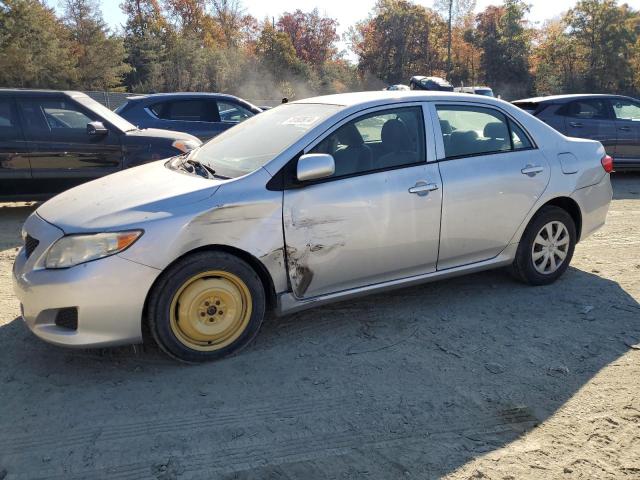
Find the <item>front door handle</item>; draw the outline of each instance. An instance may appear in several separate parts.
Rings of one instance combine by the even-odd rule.
[[[581,128],[583,127],[583,123],[577,122],[569,122],[570,127]]]
[[[618,128],[620,129],[619,130],[627,132],[631,130],[632,129],[628,126],[622,126]]]
[[[428,183],[424,181],[418,181],[415,186],[408,189],[408,193],[415,194],[422,196],[427,195],[431,191],[438,190],[438,185],[434,183]]]
[[[529,176],[532,177],[543,171],[544,171],[544,167],[537,165],[527,165],[525,168],[521,169],[521,173]]]

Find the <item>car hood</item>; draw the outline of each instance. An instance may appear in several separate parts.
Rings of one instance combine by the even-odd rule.
[[[207,199],[212,196],[225,180],[219,179],[207,179],[167,168],[165,159],[119,172],[81,185],[60,194],[45,203],[37,209],[37,214],[45,220],[68,233],[90,232],[132,228],[140,228],[142,223],[182,214],[191,210],[189,206]]]
[[[196,137],[187,133],[181,132],[162,129],[150,128],[145,128],[143,129],[139,129],[127,131],[126,134],[128,136],[132,136],[150,138],[163,138],[177,140],[195,140],[201,143],[199,139]]]

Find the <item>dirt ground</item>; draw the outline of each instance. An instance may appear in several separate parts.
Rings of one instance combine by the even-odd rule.
[[[22,323],[10,283],[11,263],[20,243],[19,228],[34,206],[0,204],[0,480],[49,478],[70,479],[396,479],[400,478],[503,479],[640,479],[640,175],[618,175],[614,180],[615,197],[606,227],[577,247],[571,270],[553,286],[533,288],[519,284],[499,270],[370,297],[266,322],[256,342],[235,358],[200,366],[184,366],[170,361],[153,347],[112,349],[100,351],[68,350],[50,346],[33,337]]]

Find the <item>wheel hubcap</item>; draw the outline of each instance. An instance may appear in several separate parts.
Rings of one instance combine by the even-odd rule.
[[[209,271],[194,276],[184,283],[174,296],[171,304],[170,323],[172,331],[178,340],[188,347],[196,350],[207,351],[220,349],[232,343],[244,332],[251,316],[251,295],[247,286],[239,277],[228,272],[220,271]]]
[[[568,230],[562,222],[558,221],[552,221],[543,226],[534,239],[532,250],[532,256],[533,264],[537,272],[547,275],[553,273],[558,270],[565,260],[570,246],[570,238]]]

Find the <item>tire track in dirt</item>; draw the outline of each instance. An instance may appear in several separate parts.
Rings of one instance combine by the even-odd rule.
[[[335,427],[303,431],[299,430],[285,437],[255,440],[238,440],[229,442],[232,446],[217,448],[215,453],[201,447],[199,452],[183,456],[171,455],[178,459],[183,475],[202,473],[218,475],[299,461],[309,461],[359,451],[382,449],[427,441],[436,443],[449,436],[484,437],[488,435],[506,436],[505,440],[511,439],[538,422],[527,409],[515,409],[491,415],[483,422],[459,417],[438,421],[431,417],[419,419],[420,421],[409,425],[396,423],[392,424],[385,422],[383,428],[369,425],[365,430],[342,429]],[[105,478],[121,480],[144,478],[152,478],[153,458],[145,461],[73,472],[51,471],[33,475],[30,479],[94,479]]]

